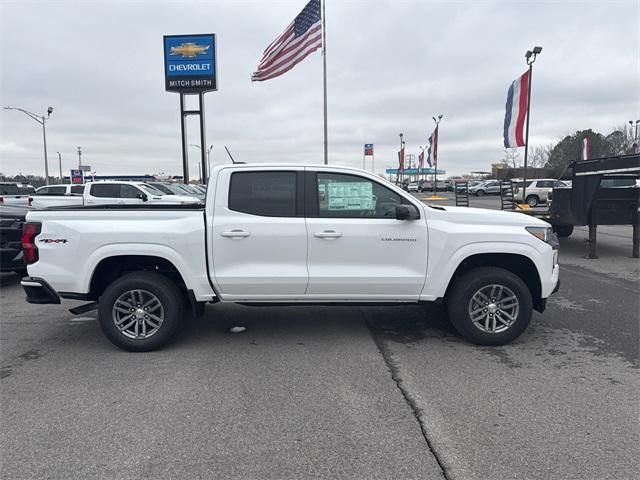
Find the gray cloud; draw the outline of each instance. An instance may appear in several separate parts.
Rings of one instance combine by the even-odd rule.
[[[442,112],[440,163],[451,174],[484,169],[502,157],[502,125],[507,85],[526,69],[523,53],[535,44],[545,47],[534,68],[531,134],[531,145],[545,144],[577,129],[592,128],[605,132],[640,114],[640,7],[637,1],[601,2],[400,2],[327,0],[330,162],[361,166],[363,143],[376,143],[376,166],[395,165],[399,131],[405,134],[408,151],[417,154],[433,127],[431,116]],[[162,34],[216,32],[218,36],[220,91],[206,94],[207,142],[214,144],[213,163],[228,162],[222,146],[228,145],[236,157],[247,161],[320,162],[322,158],[322,91],[320,54],[316,53],[282,77],[254,85],[248,79],[265,46],[289,23],[306,2],[299,0],[282,2],[4,2],[1,6],[1,103],[41,112],[51,104],[55,109],[48,126],[50,169],[57,173],[56,151],[62,151],[65,171],[76,163],[75,146],[83,145],[83,159],[101,173],[181,173],[178,97],[163,90]],[[37,123],[16,112],[0,111],[0,172],[42,173],[42,138]],[[190,142],[199,143],[195,122],[189,122]],[[190,149],[193,175],[199,151]]]

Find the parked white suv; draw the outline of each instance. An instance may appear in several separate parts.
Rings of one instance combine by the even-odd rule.
[[[523,202],[527,203],[530,207],[535,207],[542,203],[546,203],[549,192],[551,192],[554,187],[562,187],[566,185],[562,182],[554,179],[536,179],[526,181],[526,192],[523,190],[523,181],[517,182],[514,186],[514,196],[515,200],[521,203]],[[522,198],[524,193],[527,198]]]

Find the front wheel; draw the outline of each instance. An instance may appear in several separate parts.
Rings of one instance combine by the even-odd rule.
[[[173,339],[182,321],[184,306],[183,296],[174,282],[158,273],[152,272],[134,272],[119,278],[108,287],[100,298],[99,305],[99,322],[104,333],[113,344],[126,351],[151,351],[163,346]]]
[[[467,272],[457,279],[446,300],[450,320],[458,332],[467,339],[476,344],[493,346],[507,344],[519,337],[526,329],[530,321],[532,313],[532,297],[530,291],[520,277],[505,269],[494,267],[480,267]]]
[[[482,190],[478,190],[476,193],[476,197],[477,196],[479,197],[484,195],[486,193]]]

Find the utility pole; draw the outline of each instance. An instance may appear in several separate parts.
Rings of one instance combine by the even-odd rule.
[[[78,167],[80,170],[82,165],[81,160],[81,154],[82,156],[81,146],[79,146],[77,147],[78,159]]]

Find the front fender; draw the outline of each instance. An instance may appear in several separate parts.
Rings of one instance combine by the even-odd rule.
[[[474,255],[485,254],[505,254],[520,255],[532,261],[535,266],[541,281],[546,275],[550,275],[553,269],[552,261],[545,262],[546,252],[526,243],[510,242],[495,242],[483,241],[462,245],[449,254],[441,256],[429,262],[425,286],[419,298],[424,301],[433,301],[444,296],[456,270],[464,260]],[[545,272],[547,262],[549,272]],[[546,246],[541,241],[541,246]]]

